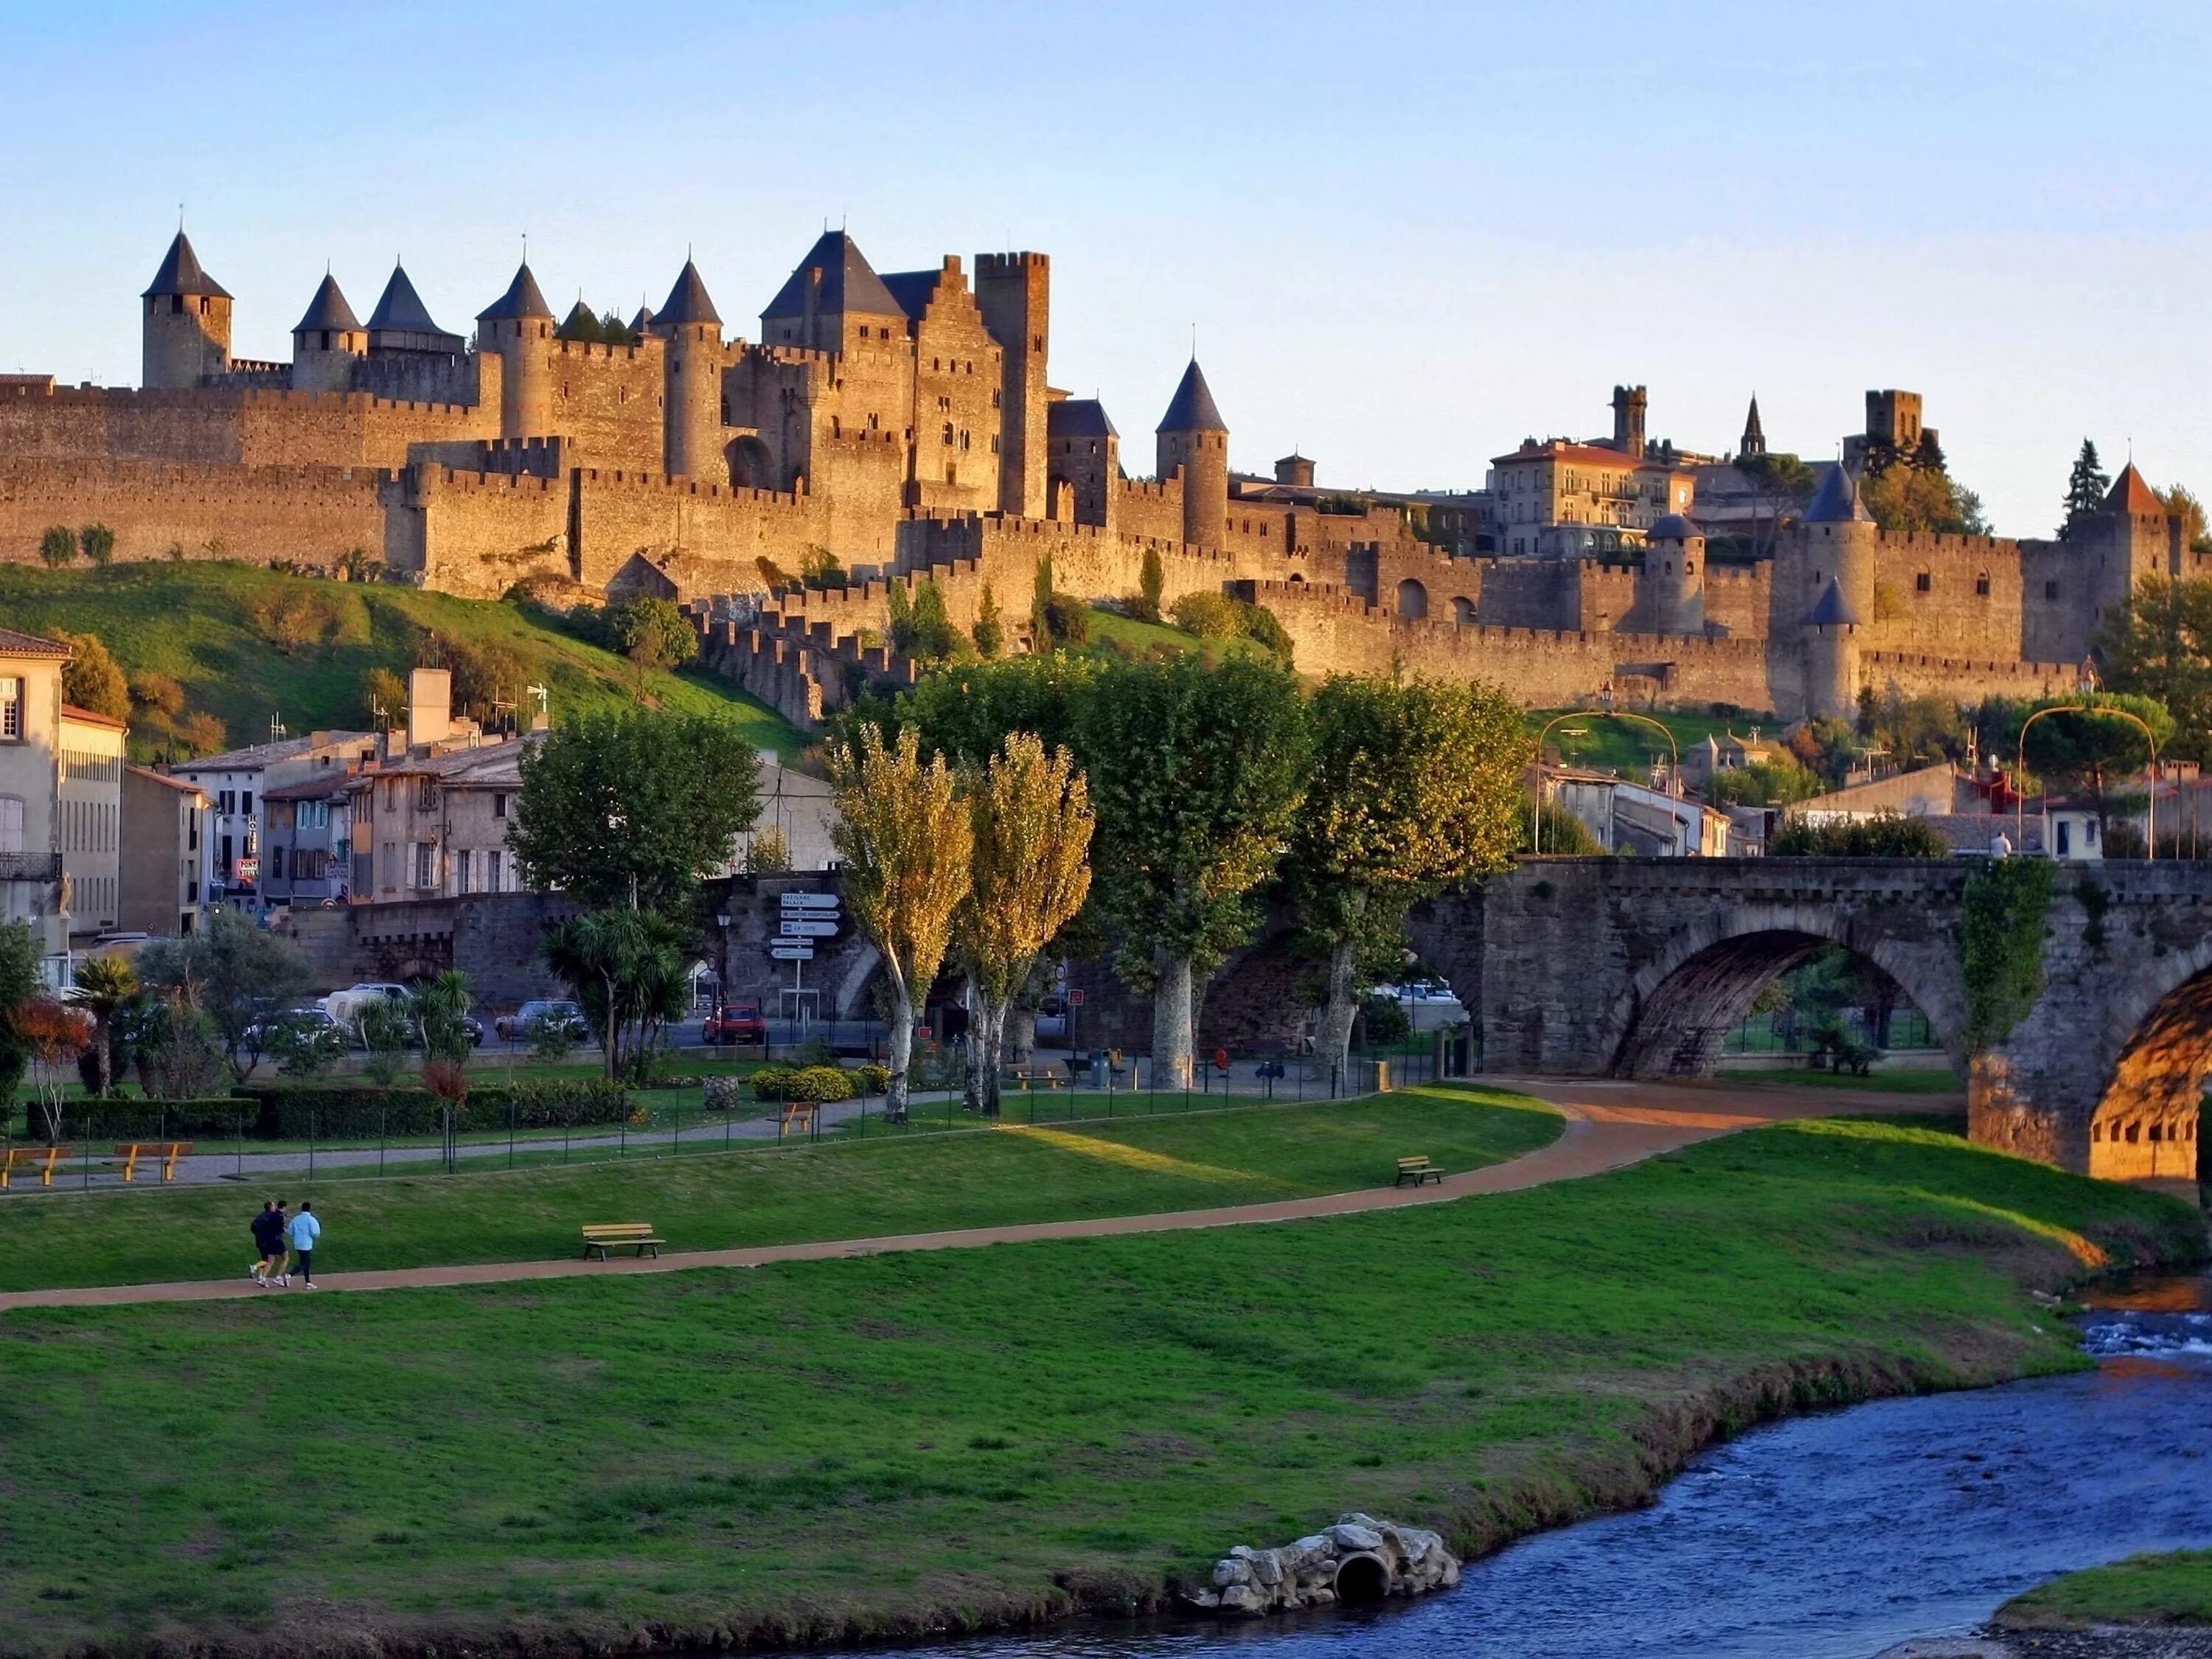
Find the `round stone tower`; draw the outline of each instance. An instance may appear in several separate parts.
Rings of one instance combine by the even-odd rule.
[[[368,335],[331,275],[326,274],[306,312],[293,331],[294,350],[291,386],[295,391],[343,392],[351,389],[355,366],[368,352]]]
[[[724,483],[729,481],[722,454],[722,322],[693,263],[688,258],[663,307],[652,317],[651,329],[665,338],[664,414],[664,466],[668,474]]]
[[[142,385],[148,389],[190,388],[229,368],[233,297],[205,272],[181,228],[176,235],[150,287],[143,293]]]
[[[1163,481],[1182,471],[1183,538],[1188,543],[1218,548],[1224,540],[1228,492],[1227,429],[1194,356],[1156,432],[1158,477]]]
[[[1832,576],[1817,602],[1803,618],[1802,642],[1806,718],[1850,718],[1856,713],[1858,683],[1858,647],[1856,640],[1860,617],[1847,599],[1841,579]]]
[[[1691,520],[1680,514],[1668,514],[1659,519],[1650,530],[1643,566],[1636,581],[1635,613],[1646,631],[1663,634],[1702,635],[1705,631],[1705,538]]]
[[[501,438],[514,439],[549,435],[552,426],[552,365],[554,318],[526,263],[521,264],[505,295],[478,315],[478,352],[496,354],[501,360]]]
[[[1856,478],[1840,465],[1830,465],[1799,523],[1791,561],[1797,592],[1785,597],[1789,604],[1810,605],[1817,601],[1830,580],[1836,580],[1856,619],[1874,615],[1874,588],[1880,531],[1862,501]]]

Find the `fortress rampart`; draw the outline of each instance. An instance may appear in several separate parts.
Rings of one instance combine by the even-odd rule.
[[[240,466],[123,460],[0,461],[0,560],[33,561],[47,527],[104,524],[115,533],[114,558],[125,561],[226,558],[257,562],[283,559],[332,568],[352,549],[379,555],[386,539],[380,493],[393,476],[381,469],[308,466]]]

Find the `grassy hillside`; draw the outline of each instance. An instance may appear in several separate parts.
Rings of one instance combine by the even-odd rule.
[[[533,683],[548,687],[554,716],[631,703],[634,670],[623,659],[574,639],[536,616],[504,604],[459,599],[398,586],[347,584],[298,577],[231,562],[131,563],[59,571],[0,563],[0,615],[9,626],[35,633],[54,629],[98,635],[128,676],[167,675],[184,688],[188,710],[209,712],[222,721],[233,745],[267,738],[271,715],[280,715],[290,732],[369,725],[362,684],[368,672],[379,666],[404,674],[427,634],[514,653]],[[755,746],[794,755],[807,740],[774,712],[709,675],[645,673],[641,687],[647,700],[675,710],[725,714],[746,726]],[[306,594],[325,611],[320,641],[287,650],[272,642],[261,617],[285,599]]]
[[[1559,714],[1571,712],[1587,717],[1562,720],[1546,740],[1567,764],[1616,770],[1626,775],[1647,775],[1655,757],[1664,758],[1668,752],[1664,738],[1643,721],[1609,717],[1596,711],[1532,710],[1528,716],[1532,733]],[[1778,735],[1782,726],[1773,716],[1755,714],[1728,720],[1709,715],[1665,713],[1649,715],[1668,728],[1683,753],[1711,736],[1724,736],[1731,728],[1738,736],[1747,736],[1755,724],[1769,738]]]

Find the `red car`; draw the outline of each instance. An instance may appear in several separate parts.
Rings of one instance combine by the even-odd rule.
[[[703,1022],[702,1040],[708,1044],[765,1044],[768,1034],[766,1024],[757,1003],[735,1002],[726,1005],[719,1012]]]

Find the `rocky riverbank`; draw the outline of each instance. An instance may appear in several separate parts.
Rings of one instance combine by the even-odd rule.
[[[2212,1629],[2172,1627],[2110,1626],[2081,1631],[2049,1632],[1989,1632],[1975,1638],[1930,1639],[1910,1642],[1886,1650],[1876,1659],[2212,1659]]]

